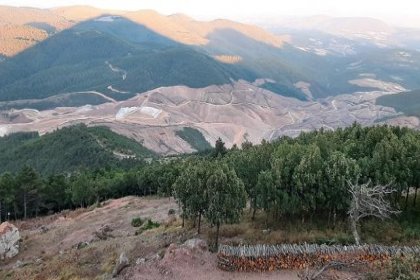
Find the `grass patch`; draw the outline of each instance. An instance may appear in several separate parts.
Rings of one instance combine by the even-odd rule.
[[[252,221],[250,213],[246,210],[239,224],[222,225],[220,229],[220,236],[223,243],[234,245],[241,243],[250,244],[299,244],[306,243],[336,245],[351,245],[355,243],[346,217],[340,217],[335,224],[320,216],[312,219],[305,219],[305,221],[295,217],[279,217],[275,219],[271,216],[267,222],[265,213],[261,211],[257,212],[256,219]],[[410,214],[405,212],[393,219],[383,221],[375,219],[367,219],[361,222],[360,233],[363,243],[390,245],[420,245],[420,225],[417,221],[417,212]],[[205,227],[210,241],[214,236],[214,229],[209,229]]]
[[[150,219],[148,219],[147,222],[143,228],[145,230],[149,230],[151,229],[160,227],[160,223],[156,222],[154,222]]]
[[[134,227],[139,227],[143,225],[144,221],[139,217],[136,217],[131,220],[131,225]]]
[[[160,227],[160,223],[152,221],[151,219],[147,219],[147,222],[143,222],[141,226],[135,233],[135,235],[139,235],[148,230],[155,229],[153,228],[158,228]]]

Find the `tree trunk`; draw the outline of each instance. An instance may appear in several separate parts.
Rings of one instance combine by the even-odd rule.
[[[265,222],[266,228],[268,228],[268,222],[269,216],[269,212],[267,209],[266,213],[266,217]]]
[[[252,220],[255,220],[256,210],[256,206],[254,206],[252,216]]]
[[[351,228],[353,236],[355,240],[356,245],[359,246],[360,244],[360,238],[357,228],[357,224],[356,220],[352,217],[350,217]]]
[[[17,220],[17,206],[16,201],[13,205],[14,209],[14,220]]]
[[[415,190],[413,204],[412,205],[414,209],[416,205],[417,195],[418,187],[416,187]]]
[[[24,220],[26,220],[27,216],[27,194],[25,193],[24,192],[23,196],[24,216]]]
[[[395,193],[395,198],[394,205],[398,205],[398,203],[401,197],[402,193],[400,190]]]
[[[218,250],[218,245],[219,237],[220,223],[217,223],[216,236],[215,247],[217,253]]]
[[[2,204],[0,200],[0,225],[2,222]]]
[[[201,213],[199,213],[198,220],[198,229],[197,233],[200,234],[201,232],[201,215],[202,217]]]
[[[408,185],[407,190],[405,201],[405,210],[407,210],[408,206],[408,201],[410,188]]]
[[[331,223],[331,212],[332,212],[330,208],[328,211],[328,223],[327,221],[328,227],[330,227]]]
[[[182,228],[184,228],[185,224],[185,212],[183,208],[182,215]]]

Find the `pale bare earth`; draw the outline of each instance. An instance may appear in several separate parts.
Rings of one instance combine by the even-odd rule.
[[[186,249],[181,245],[184,241],[195,236],[195,230],[181,228],[177,205],[173,199],[163,198],[148,198],[126,197],[120,199],[110,200],[93,209],[80,209],[73,211],[69,211],[42,218],[15,223],[21,233],[22,238],[21,251],[17,256],[5,263],[0,263],[0,279],[10,271],[14,273],[10,279],[111,279],[111,274],[118,256],[123,252],[129,257],[130,265],[121,272],[117,279],[146,279],[150,280],[161,279],[282,279],[298,279],[294,271],[280,271],[269,273],[241,273],[225,272],[218,269],[216,255],[206,250]],[[136,228],[131,226],[132,217],[150,218],[163,224],[158,228],[144,232],[140,235],[135,235]],[[111,230],[108,237],[100,240],[94,233],[104,226],[108,226]],[[169,209],[176,209],[176,216],[168,216]],[[22,264],[19,268],[13,268],[18,261]],[[76,247],[84,242],[88,242],[82,247]]]
[[[31,110],[14,110],[0,114],[0,135],[21,131],[39,131],[42,135],[58,128],[78,123],[84,123],[92,126],[103,125],[110,127],[113,131],[125,135],[142,143],[148,148],[164,155],[194,152],[194,148],[175,134],[184,127],[192,127],[201,131],[209,143],[213,143],[220,136],[229,148],[234,144],[240,145],[244,141],[260,143],[262,139],[271,140],[283,135],[296,136],[302,131],[309,131],[322,128],[329,129],[348,126],[355,122],[365,125],[371,125],[381,122],[397,123],[411,127],[418,127],[418,119],[413,117],[404,117],[393,109],[376,105],[375,101],[379,96],[398,92],[395,87],[389,88],[395,91],[380,91],[364,92],[337,96],[318,101],[303,101],[278,95],[255,86],[267,81],[260,80],[253,84],[243,81],[237,81],[230,85],[214,86],[198,89],[194,89],[183,86],[165,87],[140,94],[128,100],[119,102],[112,100],[101,105],[64,108],[43,111]],[[96,92],[85,92],[89,94],[103,95]]]

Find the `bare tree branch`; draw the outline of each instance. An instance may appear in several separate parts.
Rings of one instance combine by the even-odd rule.
[[[357,226],[360,220],[366,217],[375,217],[382,220],[390,218],[393,215],[401,212],[393,209],[390,203],[387,199],[388,196],[396,191],[396,190],[390,187],[390,184],[386,185],[378,185],[371,187],[371,183],[370,179],[367,183],[359,185],[360,184],[354,184],[348,181],[349,191],[352,197],[350,208],[348,212],[355,241],[357,245],[360,245],[360,238],[357,230]]]

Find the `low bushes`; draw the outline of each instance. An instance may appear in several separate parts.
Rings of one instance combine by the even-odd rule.
[[[144,221],[139,217],[136,217],[132,219],[131,224],[134,227],[139,227],[143,225]]]

